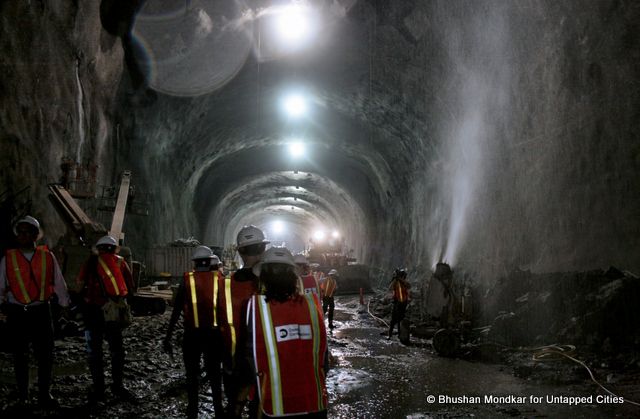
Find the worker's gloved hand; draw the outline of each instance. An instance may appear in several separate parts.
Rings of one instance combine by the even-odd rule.
[[[164,353],[168,354],[169,356],[173,358],[173,348],[171,342],[169,338],[165,338],[163,341],[163,345],[162,349]]]

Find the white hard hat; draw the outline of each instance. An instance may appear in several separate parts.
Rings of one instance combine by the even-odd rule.
[[[117,242],[115,238],[111,236],[107,235],[102,237],[96,242],[96,247],[103,245],[112,246],[117,246]]]
[[[245,226],[239,231],[237,237],[237,247],[239,248],[247,246],[254,244],[258,244],[262,243],[266,244],[270,242],[264,238],[265,236],[262,230],[257,227],[253,225]]]
[[[218,266],[221,262],[218,256],[214,254],[213,255],[211,258],[211,266]]]
[[[260,262],[253,267],[253,271],[256,276],[259,276],[261,271],[261,267],[266,264],[284,264],[296,267],[293,256],[289,250],[285,247],[271,247],[264,253]]]
[[[16,236],[17,234],[17,226],[20,224],[25,223],[30,225],[34,227],[39,231],[40,231],[40,225],[38,221],[38,220],[31,216],[28,216],[28,215],[23,218],[19,220],[14,224],[13,231]]]
[[[192,260],[203,259],[211,259],[215,256],[210,248],[206,246],[198,246],[195,250],[192,255]]]
[[[296,264],[307,265],[308,263],[307,258],[302,254],[296,254],[294,257],[294,261]]]
[[[338,271],[335,269],[331,269],[328,273],[328,275],[338,275]]]

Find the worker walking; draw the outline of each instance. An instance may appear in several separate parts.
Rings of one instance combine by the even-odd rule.
[[[301,288],[302,292],[306,294],[311,293],[318,295],[320,294],[319,284],[315,276],[311,272],[309,264],[306,257],[302,254],[298,254],[294,256],[295,265],[296,263],[298,270],[298,275],[300,276],[301,284]]]
[[[223,417],[224,413],[222,404],[221,371],[222,342],[217,320],[218,286],[223,283],[224,278],[218,269],[219,259],[208,246],[198,246],[191,257],[195,267],[192,271],[184,273],[183,281],[180,285],[177,292],[172,313],[163,346],[166,353],[172,354],[171,336],[182,311],[184,315],[183,358],[185,366],[188,398],[187,417],[195,419],[198,415],[198,403],[200,368],[201,357],[204,357],[204,364],[211,387],[214,407],[216,417]]]
[[[272,247],[266,251],[261,262],[254,270],[259,276],[263,289],[261,294],[252,296],[247,308],[247,332],[249,336],[246,357],[252,361],[251,377],[256,380],[259,399],[260,414],[270,417],[294,417],[327,418],[327,395],[325,378],[327,370],[327,338],[318,298],[315,293],[301,294],[297,292],[298,278],[295,271],[296,266],[290,252],[285,247]]]
[[[404,319],[407,307],[410,297],[410,285],[407,279],[407,273],[405,269],[396,269],[389,288],[393,293],[393,301],[392,316],[389,328],[388,339],[391,339],[394,327],[397,323],[399,332],[400,334],[400,322]]]
[[[123,342],[123,331],[131,322],[131,312],[125,298],[133,291],[133,283],[131,271],[123,257],[116,255],[117,243],[115,238],[107,235],[100,238],[96,244],[97,254],[92,254],[85,263],[77,277],[77,285],[84,302],[83,310],[89,367],[94,385],[88,395],[89,403],[96,403],[105,400],[105,383],[103,359],[103,340],[108,341],[111,358],[112,384],[110,389],[115,397],[132,401],[134,397],[124,386],[125,349]]]
[[[24,404],[28,402],[29,376],[29,343],[33,348],[38,366],[38,403],[44,408],[57,406],[57,402],[50,394],[50,388],[53,362],[54,334],[50,303],[56,297],[59,304],[63,307],[69,306],[69,297],[64,279],[57,261],[53,254],[44,247],[36,247],[35,243],[40,233],[40,224],[34,217],[26,216],[16,223],[13,230],[16,236],[17,248],[7,250],[0,263],[0,302],[3,312],[7,317],[8,337],[2,337],[11,341],[14,369],[18,393],[19,403]]]
[[[247,384],[242,378],[247,372],[242,370],[242,363],[237,363],[237,350],[246,343],[245,329],[240,327],[243,323],[242,311],[250,297],[258,291],[258,278],[254,273],[252,269],[260,260],[269,242],[262,231],[254,225],[242,227],[237,236],[237,249],[243,262],[243,267],[224,279],[220,289],[218,310],[220,330],[223,338],[225,352],[223,360],[224,366],[224,381],[225,391],[228,401],[227,413],[229,417],[239,418],[244,408],[249,392],[251,383]]]
[[[328,314],[329,329],[334,329],[333,319],[335,304],[334,299],[334,295],[337,288],[337,279],[338,274],[336,269],[331,269],[325,279],[321,284],[322,300],[322,306],[324,314]]]

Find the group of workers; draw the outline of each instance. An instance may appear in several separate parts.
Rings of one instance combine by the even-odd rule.
[[[172,354],[172,336],[180,316],[184,315],[183,357],[185,366],[188,392],[187,417],[197,417],[200,370],[200,362],[203,358],[212,393],[215,415],[238,419],[247,405],[250,417],[265,416],[283,416],[326,417],[327,399],[325,376],[328,368],[327,338],[320,296],[332,303],[338,271],[332,270],[326,279],[312,273],[308,262],[302,254],[294,257],[286,247],[265,248],[269,242],[259,228],[251,225],[243,227],[238,234],[236,246],[243,263],[242,268],[229,275],[224,274],[218,257],[206,246],[197,247],[193,255],[194,270],[184,274],[183,282],[179,286],[163,346],[167,353]],[[226,411],[223,406],[222,383],[227,401]],[[333,327],[332,318],[328,324]]]
[[[242,268],[226,276],[219,258],[206,246],[198,246],[192,255],[193,270],[185,273],[176,295],[162,350],[173,356],[172,335],[182,314],[184,330],[182,345],[188,393],[187,417],[197,417],[201,358],[203,359],[212,394],[216,417],[239,418],[247,405],[251,417],[280,416],[327,417],[326,375],[328,368],[327,338],[324,320],[326,315],[329,329],[333,329],[334,297],[337,286],[337,270],[331,269],[326,277],[321,271],[314,271],[303,254],[294,255],[285,247],[265,248],[269,242],[259,228],[252,225],[241,228],[237,238],[237,250],[243,262]],[[17,248],[8,250],[0,262],[0,306],[6,317],[11,340],[19,402],[27,404],[29,384],[28,349],[32,344],[38,366],[38,404],[47,408],[58,406],[49,392],[52,374],[54,333],[50,302],[54,301],[66,311],[72,301],[60,268],[54,255],[44,246],[36,246],[41,224],[34,218],[27,215],[14,225]],[[112,394],[120,399],[133,400],[133,396],[124,385],[125,351],[122,332],[127,325],[127,298],[133,291],[132,273],[126,261],[115,253],[119,245],[114,237],[104,236],[96,242],[95,249],[81,269],[72,292],[80,299],[84,321],[89,367],[93,383],[87,399],[92,404],[105,400],[105,379],[102,348],[104,339],[108,342],[111,358]],[[409,299],[409,285],[405,269],[397,269],[389,287],[393,294],[393,309],[388,338],[404,317]],[[228,407],[223,406],[223,385]]]
[[[5,316],[13,355],[18,404],[27,405],[29,398],[29,345],[32,345],[38,366],[38,405],[47,408],[56,407],[59,403],[50,394],[53,361],[54,331],[50,302],[55,301],[67,312],[71,299],[59,265],[53,253],[45,246],[35,246],[40,233],[40,224],[34,217],[26,216],[15,223],[16,248],[7,250],[0,263],[0,308]],[[106,321],[104,308],[116,305],[123,305],[133,286],[131,272],[125,260],[116,254],[117,242],[113,237],[104,236],[96,244],[96,253],[91,255],[83,267],[77,279],[76,295],[82,302],[89,367],[94,385],[89,394],[90,401],[104,400],[105,385],[102,346],[104,338],[108,342],[111,354],[112,380],[111,390],[114,395],[121,399],[129,399],[133,397],[123,384],[125,357],[121,323]]]
[[[331,270],[326,277],[320,272],[313,272],[303,254],[294,256],[284,247],[265,248],[268,242],[260,228],[245,225],[238,234],[236,247],[244,265],[230,275],[225,275],[218,257],[206,246],[197,247],[192,257],[194,269],[185,273],[177,292],[163,347],[172,356],[172,335],[180,316],[184,316],[183,352],[188,394],[187,417],[197,417],[201,357],[204,362],[212,393],[215,416],[239,418],[247,405],[252,417],[264,416],[327,417],[326,373],[328,369],[328,351],[324,317],[327,313],[329,329],[333,329],[334,294],[337,288],[337,270]],[[8,250],[0,262],[0,303],[11,337],[19,402],[26,405],[29,399],[28,348],[32,344],[38,365],[38,404],[49,409],[58,405],[49,392],[53,365],[53,325],[50,302],[55,302],[67,311],[71,301],[62,273],[54,255],[44,246],[36,246],[41,224],[34,218],[27,215],[15,224],[16,248]],[[103,362],[103,340],[107,341],[111,355],[112,380],[111,391],[116,398],[133,400],[133,396],[124,385],[125,350],[122,333],[127,324],[127,298],[133,291],[132,273],[125,260],[116,254],[118,242],[112,236],[104,236],[97,241],[95,249],[82,268],[72,291],[81,299],[89,366],[93,383],[88,395],[90,404],[105,400],[105,378]],[[223,406],[222,382],[227,402],[226,410]]]

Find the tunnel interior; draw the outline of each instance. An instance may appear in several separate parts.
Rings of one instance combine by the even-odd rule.
[[[30,187],[26,199],[3,201],[8,225],[26,208],[42,221],[46,241],[53,247],[68,231],[47,200],[46,184],[60,182],[64,160],[95,169],[95,185],[117,185],[123,170],[131,170],[137,190],[149,193],[149,216],[128,215],[125,220],[126,243],[135,253],[188,236],[222,248],[232,245],[241,226],[252,223],[264,229],[273,244],[285,244],[297,252],[306,250],[317,230],[336,231],[358,262],[386,275],[396,267],[408,267],[412,281],[420,284],[441,261],[489,285],[512,272],[552,273],[614,268],[630,272],[640,272],[640,93],[640,6],[629,1],[524,1],[514,2],[318,0],[299,2],[306,12],[287,23],[289,29],[307,21],[308,33],[281,40],[278,25],[288,1],[136,1],[105,0],[98,2],[5,2],[0,5],[4,78],[0,83],[2,93],[0,187],[5,197]],[[99,218],[98,205],[85,196],[80,203],[92,217]]]

